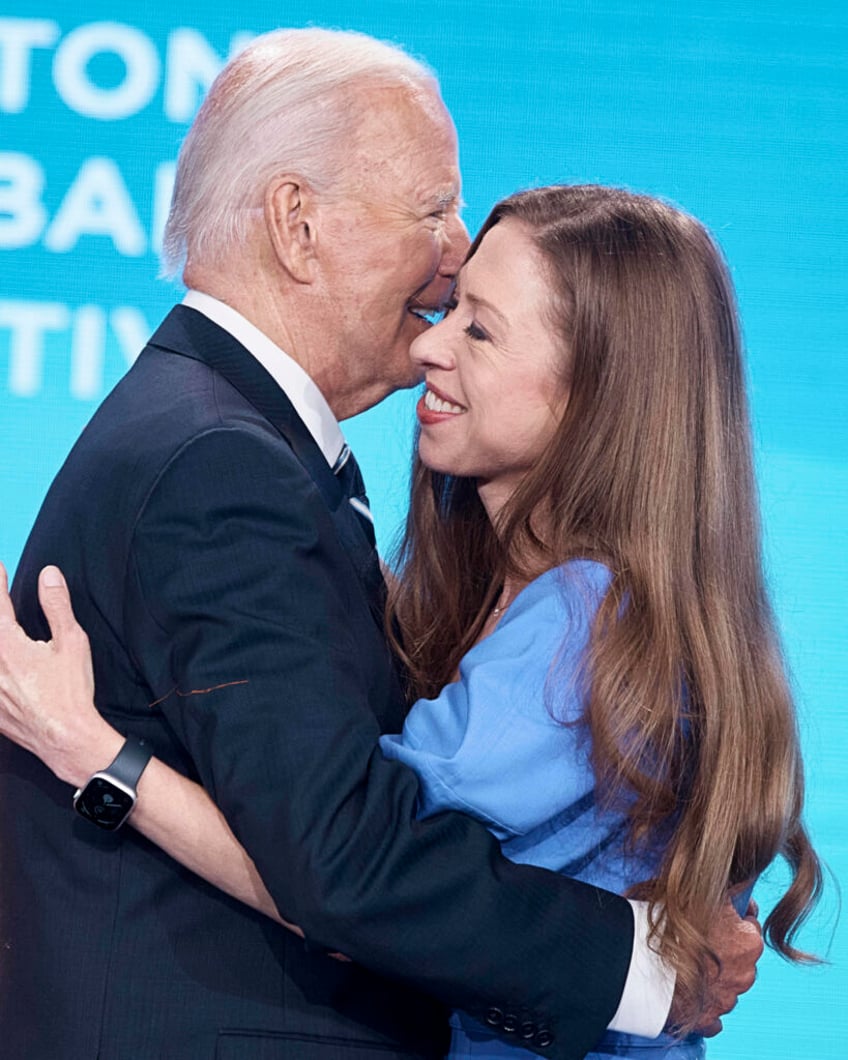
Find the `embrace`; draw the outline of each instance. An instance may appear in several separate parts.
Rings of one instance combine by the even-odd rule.
[[[802,825],[803,781],[794,713],[763,579],[742,362],[732,287],[717,248],[699,222],[657,199],[593,185],[521,191],[496,205],[471,246],[460,216],[456,135],[432,72],[397,49],[355,33],[300,29],[261,36],[221,71],[182,147],[165,244],[166,262],[189,289],[84,431],[50,489],[21,559],[11,596],[0,586],[0,1039],[9,1055],[37,1060],[246,1060],[551,1056],[695,1060],[754,976],[763,938],[749,888],[774,857],[786,857],[793,882],[765,923],[765,938],[787,958],[804,959],[792,939],[820,890],[820,866]],[[338,422],[423,379],[409,518],[393,574],[381,572],[364,484]]]

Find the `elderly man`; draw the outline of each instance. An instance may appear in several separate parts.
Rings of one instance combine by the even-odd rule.
[[[128,739],[91,745],[89,773],[62,779],[83,785],[72,828],[69,789],[32,756],[3,739],[0,753],[3,977],[0,1018],[4,1055],[31,1059],[439,1057],[447,1045],[442,1004],[466,1010],[502,1037],[548,1056],[578,1058],[616,1014],[625,982],[639,1009],[640,960],[631,961],[633,910],[626,900],[504,859],[483,826],[453,813],[415,822],[415,776],[375,751],[378,734],[401,726],[404,698],[381,632],[382,583],[359,477],[337,423],[414,381],[406,351],[447,294],[468,242],[458,211],[459,179],[454,130],[430,72],[392,48],[353,34],[292,30],[262,37],[221,72],[183,147],[165,246],[172,264],[184,257],[187,293],[86,429],[48,494],[21,561],[14,596],[20,620],[31,635],[48,635],[35,590],[38,571],[53,562],[66,572],[80,621],[93,642],[98,710]],[[120,825],[148,759],[150,745],[161,761],[203,784],[252,858],[279,911],[303,927],[307,944],[188,872],[135,831],[98,829],[91,821]],[[658,1033],[666,1015],[661,984],[646,1025],[616,1016],[620,1028]],[[752,969],[760,939],[749,923],[742,947]],[[0,597],[6,647],[13,630],[7,598]],[[729,1007],[726,983],[706,1018]],[[738,936],[729,930],[727,954],[741,953]],[[331,961],[329,949],[343,950],[354,962]]]

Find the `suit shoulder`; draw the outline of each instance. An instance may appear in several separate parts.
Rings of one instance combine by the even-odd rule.
[[[147,347],[130,370],[102,403],[81,435],[71,454],[72,460],[96,459],[101,471],[111,468],[135,469],[160,467],[194,439],[217,430],[227,430],[265,439],[268,444],[281,444],[280,435],[246,398],[221,375],[202,362]]]
[[[223,376],[201,361],[147,346],[133,366],[102,404],[94,419],[103,419],[106,425],[113,423],[117,415],[130,414],[130,423],[145,429],[152,428],[164,438],[186,437],[212,427],[230,424],[258,425],[264,420],[250,402]]]
[[[80,521],[105,520],[107,525],[131,526],[164,475],[192,485],[196,491],[202,482],[210,486],[225,469],[274,464],[278,474],[298,475],[299,467],[287,442],[261,414],[219,374],[200,362],[146,348],[128,374],[106,398],[73,447],[53,482],[42,509],[45,514],[53,512],[66,521],[78,515]]]

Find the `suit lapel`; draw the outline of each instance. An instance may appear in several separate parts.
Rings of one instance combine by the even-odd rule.
[[[326,459],[284,392],[262,365],[230,334],[199,312],[186,306],[175,306],[151,338],[148,345],[202,362],[223,376],[262,415],[269,421],[286,441],[322,496],[332,516],[338,535],[366,590],[375,617],[382,624],[383,581],[376,552],[368,540],[359,516],[353,510],[337,478],[328,465]]]

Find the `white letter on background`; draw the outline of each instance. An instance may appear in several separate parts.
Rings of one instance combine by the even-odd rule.
[[[140,309],[132,307],[117,307],[110,313],[110,324],[117,338],[127,365],[132,365],[147,342],[152,330]]]
[[[30,245],[36,242],[46,223],[47,214],[40,197],[44,186],[44,174],[40,164],[28,155],[10,152],[0,153],[0,249],[14,249]]]
[[[0,18],[0,111],[11,114],[24,111],[29,100],[30,86],[30,61],[32,48],[50,48],[59,37],[60,29],[55,22],[39,19]]]
[[[86,160],[64,198],[45,235],[44,243],[49,250],[60,253],[72,250],[82,235],[105,235],[110,237],[118,251],[127,256],[141,256],[145,251],[145,236],[128,190],[115,162],[111,159],[94,157]]]
[[[106,324],[105,313],[100,307],[93,305],[84,305],[79,308],[74,315],[71,350],[70,392],[73,397],[84,400],[90,400],[99,396],[103,386],[103,372]]]
[[[68,106],[83,116],[105,120],[123,119],[136,113],[149,103],[157,88],[160,71],[160,61],[153,42],[139,30],[121,23],[99,22],[80,26],[63,39],[54,56],[53,73],[57,91]],[[115,87],[104,88],[92,83],[87,74],[88,63],[96,54],[113,53],[124,62],[125,74],[123,81]]]
[[[187,123],[191,121],[204,95],[224,64],[224,59],[217,54],[205,38],[197,30],[189,28],[179,28],[168,34],[164,110],[167,119],[174,122]]]
[[[21,397],[32,397],[41,389],[43,365],[43,338],[45,331],[66,331],[70,322],[70,314],[67,306],[56,303],[39,303],[12,301],[0,301],[0,328],[11,329],[10,345],[9,390],[11,394]]]

